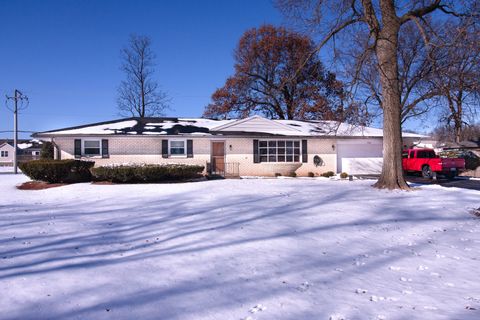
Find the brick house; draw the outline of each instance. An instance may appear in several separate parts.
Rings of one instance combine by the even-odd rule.
[[[312,172],[317,175],[327,171],[361,174],[377,173],[381,169],[383,134],[381,129],[356,126],[330,121],[269,120],[259,116],[253,116],[245,119],[235,120],[217,120],[198,118],[130,118],[36,133],[34,137],[55,144],[55,159],[68,159],[72,158],[94,160],[96,166],[111,164],[138,163],[156,164],[165,163],[205,164],[209,171],[226,175],[259,176],[289,175],[294,172],[300,176],[305,176]],[[404,145],[410,145],[424,137],[416,134],[404,133]]]

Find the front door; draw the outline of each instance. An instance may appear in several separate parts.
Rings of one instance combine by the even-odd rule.
[[[224,174],[225,172],[225,143],[222,141],[214,141],[212,142],[211,153],[212,173],[219,174]]]

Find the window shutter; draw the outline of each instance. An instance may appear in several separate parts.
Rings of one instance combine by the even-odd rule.
[[[109,148],[108,139],[102,139],[102,158],[109,158]]]
[[[253,141],[253,162],[256,163],[260,163],[259,152],[259,141],[255,139]]]
[[[168,158],[168,140],[162,140],[162,158]]]
[[[193,158],[193,140],[189,139],[188,141],[187,139],[187,158]]]
[[[75,139],[74,142],[74,157],[77,158],[81,158],[81,139]]]
[[[56,146],[55,144],[54,149],[56,153],[56,158],[54,159],[58,160],[61,160],[61,150],[59,146],[57,144]]]
[[[308,157],[307,144],[307,140],[302,140],[302,161],[303,163],[307,163],[308,161]]]

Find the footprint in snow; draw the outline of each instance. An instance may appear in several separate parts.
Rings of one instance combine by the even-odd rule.
[[[253,314],[259,312],[259,311],[263,311],[267,309],[266,307],[261,304],[259,304],[255,306],[248,311]]]
[[[404,294],[409,295],[413,293],[413,291],[407,290],[402,290],[402,294]]]
[[[452,283],[448,283],[448,282],[444,284],[449,287],[453,287],[456,286]]]
[[[390,266],[389,269],[393,271],[398,271],[402,269],[400,267]]]
[[[412,279],[410,278],[400,277],[400,281],[405,282],[412,282]]]
[[[421,265],[419,266],[418,266],[417,270],[422,271],[430,269],[428,267],[428,266]]]
[[[374,295],[373,294],[370,298],[370,301],[375,302],[381,301],[385,300],[385,297],[378,296]]]
[[[356,292],[358,294],[364,294],[368,292],[368,290],[364,289],[356,289],[355,293]]]
[[[311,284],[307,281],[306,281],[301,284],[301,285],[297,287],[297,291],[298,290],[302,292],[305,292],[306,291],[310,288]]]
[[[344,315],[338,314],[332,314],[329,318],[329,320],[345,320],[347,319]]]
[[[359,261],[360,260],[355,260],[355,262],[353,264],[357,266],[360,266],[365,265],[365,262]]]

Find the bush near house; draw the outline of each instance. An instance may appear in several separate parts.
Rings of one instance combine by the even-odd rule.
[[[321,174],[322,177],[326,177],[328,178],[333,176],[336,174],[332,171],[328,171]]]
[[[33,180],[42,181],[50,183],[69,183],[86,182],[91,181],[92,177],[90,171],[90,169],[94,166],[94,162],[88,161],[73,160],[67,159],[69,160],[36,160],[20,163],[19,166],[23,173]]]
[[[47,142],[49,141],[42,143],[42,147],[40,153],[40,159],[51,160],[55,159],[54,158],[54,147],[52,142]]]
[[[344,172],[343,171],[340,175],[341,180],[342,179],[344,179],[348,178],[348,173]]]
[[[94,180],[99,181],[107,181],[117,183],[148,183],[168,181],[179,181],[192,179],[200,177],[204,169],[204,166],[196,165],[170,164],[165,165],[115,165],[92,168],[91,170]]]

